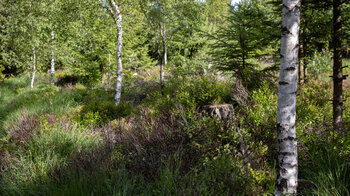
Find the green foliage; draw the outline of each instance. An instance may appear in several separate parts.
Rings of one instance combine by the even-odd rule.
[[[217,0],[208,0],[206,3],[206,5],[207,17],[210,23],[213,23],[214,26],[223,25],[226,21],[225,19],[229,10],[229,5],[232,3],[228,0],[223,0],[225,1]]]
[[[200,195],[247,195],[252,194],[252,187],[253,189],[252,179],[249,172],[242,170],[241,163],[231,158],[227,157],[222,157],[215,160],[209,161],[206,165],[203,170],[199,170],[192,176],[188,176],[190,179],[191,186],[189,191],[194,192]]]
[[[66,168],[75,154],[81,154],[99,146],[101,141],[101,139],[97,133],[93,133],[89,131],[78,129],[75,125],[58,123],[56,124],[48,124],[46,117],[43,116],[40,125],[40,131],[29,137],[29,140],[24,142],[22,147],[20,146],[14,148],[12,152],[15,156],[7,160],[7,166],[11,168],[11,170],[2,172],[2,177],[3,179],[0,184],[0,189],[3,195],[17,195],[40,194],[47,192],[49,187],[42,186],[43,183],[48,185],[54,181],[54,179],[50,179],[49,176],[56,175],[60,175],[59,171]],[[23,135],[19,137],[27,137]]]
[[[330,87],[330,83],[322,83],[315,81],[317,82],[310,82],[307,88],[302,88],[299,94],[299,98],[297,101],[297,117],[299,122],[298,125],[300,130],[306,130],[312,127],[316,127],[321,128],[324,126],[329,127],[331,122],[332,116],[332,106],[329,101],[332,95],[329,91]]]
[[[314,77],[317,77],[323,74],[328,73],[331,71],[332,71],[333,63],[333,59],[332,61],[333,54],[329,51],[325,51],[325,50],[321,52],[315,52],[314,57],[311,59],[312,61],[307,67],[309,67],[310,74]],[[316,63],[314,64],[313,64],[313,60]]]
[[[275,123],[275,119],[277,114],[276,107],[277,109],[277,95],[275,92],[276,89],[271,89],[271,87],[267,84],[269,83],[265,83],[258,89],[253,91],[251,97],[252,101],[254,105],[250,108],[247,109],[247,121],[252,124],[251,125],[255,127],[260,125],[265,124],[265,125],[271,123],[273,128]]]
[[[0,82],[4,81],[5,77],[5,74],[4,76],[3,72],[5,68],[1,65],[0,66]]]
[[[348,157],[343,157],[342,152],[334,146],[333,147],[334,143],[329,144],[329,143],[319,138],[315,138],[313,142],[309,146],[309,157],[308,164],[301,168],[301,178],[305,178],[309,180],[304,184],[311,187],[311,189],[306,186],[301,188],[303,195],[335,195],[339,196],[344,195],[350,195],[350,180],[348,176],[350,175],[350,166],[349,162]]]
[[[198,195],[266,195],[273,194],[275,176],[277,85],[273,80],[262,82],[265,78],[258,65],[262,57],[270,59],[278,50],[281,1],[276,5],[257,0],[248,0],[232,5],[227,0],[187,0],[183,1],[161,0],[126,0],[118,1],[122,10],[124,35],[123,59],[124,71],[122,101],[117,108],[114,104],[114,90],[103,88],[106,73],[115,76],[116,27],[104,1],[59,0],[16,1],[0,0],[0,195]],[[315,60],[315,66],[311,66],[311,61],[306,65],[313,78],[301,85],[297,93],[297,126],[300,173],[300,193],[304,195],[349,195],[349,179],[350,141],[349,136],[332,132],[331,85],[322,77],[330,72],[332,56],[329,51],[331,35],[329,24],[331,13],[324,1],[320,2],[306,0],[303,4],[300,36],[307,60]],[[233,120],[219,120],[203,111],[205,106],[225,103],[234,105]],[[159,68],[152,68],[160,58],[163,43],[167,46],[170,66],[165,66],[165,84],[162,90],[156,81],[159,77]],[[35,89],[29,89],[29,73],[32,63],[30,59],[32,47],[36,50],[38,71]],[[51,48],[55,50],[57,86],[50,85],[50,74],[45,74],[50,65]],[[349,17],[349,5],[344,5],[344,50],[348,51],[349,22],[345,20]],[[344,121],[346,128],[350,128],[350,103],[348,99],[344,104]],[[235,75],[237,80],[228,78],[210,67],[215,67]],[[345,80],[344,97],[350,97],[349,85]],[[56,34],[54,42],[49,41],[51,30]],[[246,89],[231,85],[242,82]],[[274,14],[273,9],[278,9],[278,15]],[[321,5],[317,10],[310,8]]]
[[[235,105],[235,121],[219,121],[199,111],[205,105],[225,103],[235,103],[230,80],[218,82],[212,75],[192,76],[197,70],[179,66],[172,79],[165,84],[163,96],[159,87],[147,82],[143,83],[147,98],[134,105],[124,101],[116,108],[113,101],[114,91],[97,88],[90,88],[78,83],[74,85],[67,84],[61,87],[47,85],[49,76],[39,76],[37,88],[28,90],[28,76],[7,79],[0,86],[0,98],[4,104],[0,105],[1,129],[0,152],[1,168],[8,168],[1,171],[0,193],[4,195],[90,195],[175,195],[180,194],[197,195],[266,195],[273,192],[274,187],[275,133],[275,123],[277,95],[273,83],[265,82],[257,89],[251,91],[245,105]],[[345,195],[348,188],[348,163],[350,148],[349,136],[340,138],[331,132],[331,121],[330,86],[321,81],[310,81],[302,86],[299,92],[297,105],[300,172],[301,179],[306,181],[299,188],[304,195],[331,194]],[[126,77],[126,92],[130,94],[143,92],[140,88],[141,73],[138,78]],[[320,150],[325,146],[331,146],[329,150]],[[320,157],[324,157],[319,164],[315,160]],[[335,143],[326,143],[336,137]],[[59,73],[59,78],[69,74]],[[344,110],[344,116],[348,116],[348,110]],[[345,96],[350,92],[345,88]],[[344,106],[350,105],[345,101]]]
[[[211,78],[202,77],[197,79],[193,78],[186,82],[184,86],[179,88],[176,94],[176,98],[180,104],[185,106],[189,106],[193,105],[199,107],[206,105],[209,105],[218,103],[222,103],[229,98],[230,89],[225,86],[227,85],[223,82],[216,82]],[[169,87],[171,88],[174,86],[170,85]],[[172,84],[175,85],[177,84]]]
[[[274,31],[273,27],[268,25],[268,20],[265,15],[264,9],[260,7],[257,1],[250,1],[248,2],[244,2],[230,7],[227,26],[221,26],[220,29],[210,36],[212,42],[211,46],[212,50],[210,53],[213,57],[213,62],[216,68],[220,70],[233,72],[234,76],[238,77],[240,80],[245,81],[253,80],[254,70],[257,66],[248,61],[249,59],[256,58],[269,54],[263,52],[266,47],[271,41],[270,36],[269,38],[270,33]]]
[[[271,151],[271,145],[275,138],[276,131],[277,99],[278,99],[275,87],[271,87],[267,81],[258,89],[254,90],[251,95],[250,106],[242,109],[243,112],[242,121],[243,126],[249,131],[250,135],[254,135],[256,139],[252,141],[251,145],[256,149],[254,149],[258,155],[266,155],[266,149],[268,145],[268,150]]]
[[[117,118],[129,116],[132,112],[132,106],[129,104],[125,103],[121,103],[116,107],[114,103],[109,101],[92,100],[88,105],[82,107],[81,111],[77,117],[77,122],[81,122],[84,125],[100,126],[105,124]]]
[[[232,103],[231,93],[231,89],[229,84],[223,81],[216,81],[215,77],[206,76],[186,77],[184,74],[183,77],[174,79],[168,82],[165,86],[163,90],[164,95],[159,91],[154,92],[148,96],[146,102],[150,102],[154,103],[153,99],[154,100],[158,100],[156,103],[158,106],[175,109],[177,105],[181,105],[187,111],[195,112],[197,109],[207,105],[226,103]]]

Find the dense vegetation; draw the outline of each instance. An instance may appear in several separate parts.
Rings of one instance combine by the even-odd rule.
[[[113,19],[109,14],[107,1],[14,1],[0,0],[0,174],[0,195],[233,195],[273,195],[275,189],[277,146],[276,118],[277,114],[279,49],[280,45],[281,2],[251,0],[229,5],[229,1],[220,0],[152,1],[117,0],[122,11],[124,32],[123,61],[124,71],[121,102],[115,106],[116,42],[117,31]],[[343,116],[345,133],[338,132],[333,129],[332,90],[332,35],[332,12],[326,1],[313,2],[306,1],[301,14],[301,39],[304,45],[303,54],[300,58],[302,73],[297,92],[297,125],[299,178],[298,195],[350,195],[350,134],[345,131],[350,129],[350,82],[344,79],[344,93]],[[343,3],[343,72],[348,73],[350,69],[349,51],[349,4]],[[37,72],[34,83],[34,88],[30,88],[33,61],[32,52],[34,47],[36,52]],[[55,82],[53,86],[50,71],[51,52],[55,50]],[[218,116],[210,107],[223,108],[227,115]],[[164,65],[164,81],[160,81],[160,69]],[[169,63],[164,63],[166,50]],[[50,35],[55,31],[54,42]]]

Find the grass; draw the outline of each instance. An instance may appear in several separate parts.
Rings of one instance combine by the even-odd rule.
[[[306,177],[311,183],[312,189],[301,191],[305,195],[324,195],[345,196],[350,195],[350,166],[348,158],[341,156],[337,150],[325,145],[313,150],[310,155],[310,159],[301,169],[301,177]]]
[[[120,107],[113,107],[113,91],[97,87],[89,88],[80,84],[57,87],[49,85],[49,77],[44,75],[39,78],[35,89],[28,88],[29,77],[25,76],[9,79],[0,84],[0,139],[0,195],[146,195],[272,195],[274,187],[275,129],[275,109],[277,100],[275,84],[266,82],[258,89],[249,92],[250,100],[243,100],[241,105],[232,98],[232,93],[238,93],[225,81],[216,82],[213,77],[198,76],[194,79],[183,77],[179,81],[175,79],[168,82],[162,95],[160,88],[152,83],[140,81],[133,79],[125,83],[126,98],[146,93],[146,98],[131,102],[124,99]],[[323,81],[314,80],[304,84],[298,93],[298,126],[300,178],[304,183],[300,183],[300,195],[349,195],[350,177],[350,137],[341,137],[331,135],[331,106],[328,101],[331,91]],[[229,103],[236,105],[235,121],[230,123],[213,119],[199,111],[202,105]],[[344,120],[348,127],[349,123],[349,101],[345,101]],[[146,85],[143,88],[134,88],[138,84]],[[345,96],[349,96],[349,89],[344,89]]]

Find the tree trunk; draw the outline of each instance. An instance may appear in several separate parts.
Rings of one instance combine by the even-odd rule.
[[[164,76],[163,71],[163,55],[160,54],[159,43],[157,32],[157,27],[154,28],[155,37],[156,47],[158,58],[158,62],[160,69],[160,83],[162,89],[163,87],[163,80]]]
[[[295,122],[296,118],[296,100],[297,78],[299,39],[300,11],[300,7],[301,5],[300,0],[283,0],[284,7],[283,12],[281,50],[280,71],[279,82],[278,97],[277,120],[278,159],[277,162],[277,174],[275,190],[275,195],[278,196],[286,194],[290,194],[295,195],[297,192],[298,168],[297,153],[297,146]]]
[[[302,26],[303,24],[305,29],[301,30],[299,40],[299,58],[298,75],[298,83],[300,84],[304,82],[305,82],[305,75],[304,68],[306,68],[305,59],[305,53],[306,53],[304,45],[305,41],[305,37],[306,33],[305,32],[306,26],[306,22],[304,19],[303,21],[300,25]]]
[[[122,21],[122,17],[119,6],[113,1],[110,1],[110,10],[116,25],[117,29],[117,50],[116,54],[117,62],[117,79],[116,86],[115,105],[117,106],[119,105],[121,97],[122,83],[123,72],[122,61],[122,55],[123,39],[122,34],[123,36]]]
[[[161,24],[160,31],[162,38],[163,52],[162,63],[160,65],[160,80],[161,86],[163,89],[164,85],[164,66],[168,65],[167,64],[167,52],[166,37],[166,33],[165,24]]]
[[[54,85],[55,83],[55,58],[54,43],[54,31],[52,31],[51,34],[52,41],[51,56],[51,85]]]
[[[304,56],[303,43],[304,42],[300,41],[299,46],[299,56],[298,73],[298,84],[301,84],[303,80],[303,60]],[[305,20],[302,20],[300,23],[300,35],[299,39],[302,41],[305,35],[305,31],[306,27]],[[300,13],[300,17],[303,17],[303,14],[302,9],[301,7]],[[303,4],[302,0],[300,1],[302,6]]]
[[[36,72],[36,59],[35,48],[32,48],[33,62],[33,70],[31,76],[31,88],[34,88],[35,72]]]
[[[109,89],[110,88],[111,80],[111,67],[110,54],[110,50],[108,53],[108,71],[107,75],[108,73],[107,80],[108,80],[107,83],[107,88]]]
[[[341,0],[333,0],[333,26],[334,32],[333,36],[334,50],[334,54],[333,58],[334,62],[333,69],[333,81],[334,85],[333,100],[333,130],[343,133],[343,98],[342,93],[343,95],[343,90],[342,83],[344,79],[342,69],[342,23],[341,12],[342,4]]]
[[[298,74],[298,82],[300,85],[303,81],[303,72],[304,62],[303,60],[304,56],[303,45],[304,44],[300,43],[299,48],[299,59]]]
[[[305,57],[307,56],[308,44],[306,39],[306,35],[305,34],[302,40],[303,50],[303,56],[304,58],[302,59],[303,67],[302,66],[303,70],[303,79],[304,83],[307,82],[308,78],[307,69],[308,63],[309,63],[307,58]]]

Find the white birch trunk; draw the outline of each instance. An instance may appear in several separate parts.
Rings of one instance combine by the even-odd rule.
[[[34,88],[35,72],[36,72],[36,59],[35,48],[32,48],[33,62],[33,68],[31,76],[31,84],[30,82],[31,88]]]
[[[109,89],[110,88],[111,80],[111,66],[110,55],[110,51],[108,54],[108,71],[107,75],[108,73],[107,80],[108,80],[107,83],[107,88]]]
[[[51,56],[51,85],[54,85],[55,83],[55,58],[54,43],[54,31],[52,31],[51,34],[52,41]]]
[[[298,169],[297,151],[296,128],[295,124],[296,116],[296,101],[297,79],[297,70],[299,42],[300,8],[301,4],[300,0],[283,0],[283,12],[281,49],[280,72],[279,81],[278,98],[277,121],[278,156],[276,185],[275,190],[275,195],[278,196],[286,194],[290,194],[294,195],[297,193]]]
[[[162,37],[163,51],[163,59],[161,64],[160,65],[160,79],[161,87],[165,86],[164,85],[164,66],[168,65],[167,64],[167,52],[166,37],[166,33],[165,24],[161,24],[160,31]]]
[[[123,36],[122,21],[122,17],[119,6],[113,1],[110,1],[110,11],[112,15],[116,25],[117,29],[117,50],[116,54],[117,62],[117,77],[116,86],[115,105],[117,106],[119,105],[121,97],[122,83],[123,72],[122,61],[122,55],[123,39],[122,34]]]

